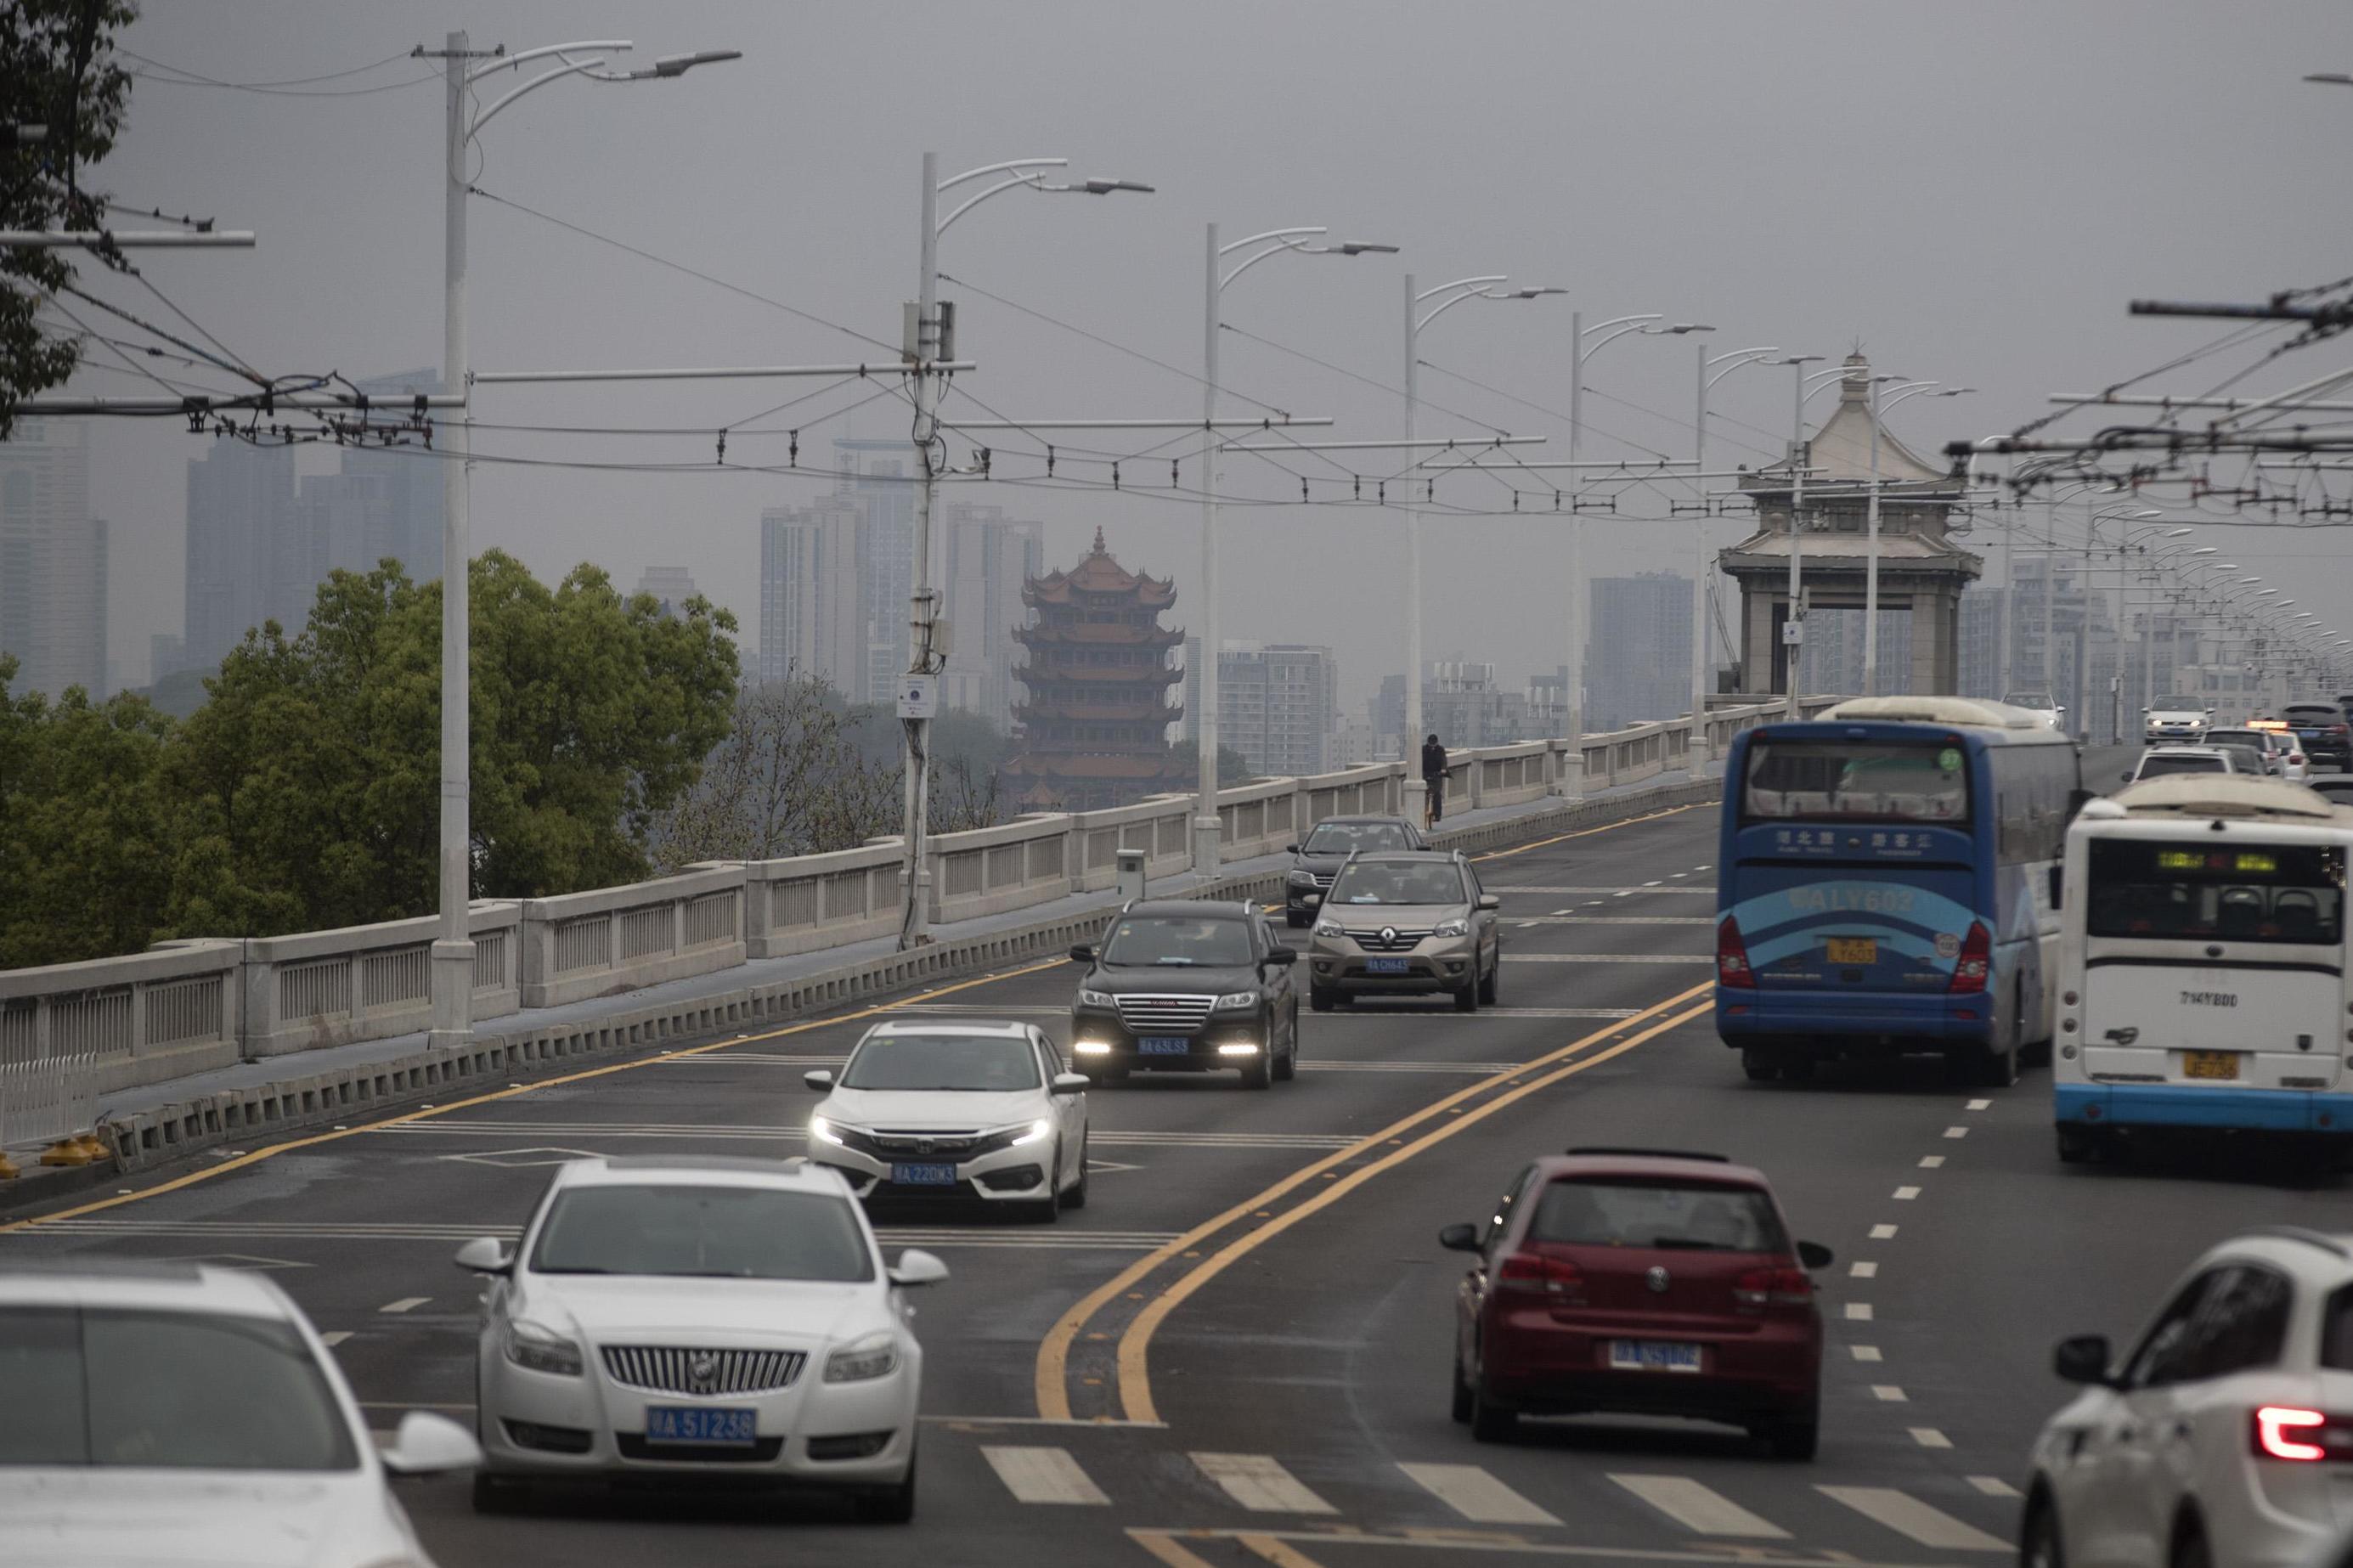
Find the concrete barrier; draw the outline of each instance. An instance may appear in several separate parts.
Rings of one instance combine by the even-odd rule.
[[[744,863],[744,946],[747,959],[776,958],[862,942],[895,932],[900,920],[900,873],[903,858],[897,837],[888,837],[857,848],[823,854]]]
[[[0,972],[0,1061],[29,1075],[37,1063],[70,1057],[83,1062],[95,1095],[230,1065],[239,1058],[242,1021],[242,943],[232,942],[170,942],[146,952],[108,959]]]
[[[745,962],[744,897],[746,877],[743,863],[712,863],[643,883],[522,902],[522,1006],[548,1007],[735,966]]]
[[[431,1019],[430,948],[439,927],[435,916],[350,928],[245,940],[242,986],[244,994],[243,1057],[250,1059],[403,1035],[429,1026]],[[475,943],[474,1015],[478,1019],[508,1016],[519,1010],[521,905],[512,901],[477,900],[470,911],[470,930]]]

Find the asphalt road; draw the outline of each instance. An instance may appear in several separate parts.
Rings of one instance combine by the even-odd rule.
[[[2063,1393],[2046,1370],[2050,1343],[2069,1331],[2127,1334],[2174,1273],[2208,1241],[2266,1220],[2353,1229],[2353,1188],[2297,1183],[2229,1155],[2182,1164],[2062,1168],[2052,1151],[2045,1073],[2002,1092],[1951,1089],[1931,1061],[1828,1072],[1809,1085],[1749,1084],[1708,1023],[1715,814],[1704,806],[1489,857],[1481,868],[1508,919],[1501,1006],[1465,1016],[1440,1001],[1303,1016],[1305,1061],[1295,1082],[1252,1093],[1228,1078],[1142,1078],[1092,1093],[1092,1202],[1052,1226],[934,1215],[880,1216],[889,1242],[936,1250],[955,1275],[919,1301],[927,1363],[922,1503],[912,1527],[860,1525],[827,1500],[554,1498],[521,1518],[477,1519],[455,1479],[404,1488],[428,1546],[444,1564],[743,1563],[887,1552],[933,1563],[1356,1564],[1559,1560],[1740,1562],[1759,1551],[1829,1563],[1990,1562],[2010,1536],[2026,1443]],[[471,1417],[475,1287],[448,1262],[461,1240],[518,1228],[554,1163],[583,1152],[797,1152],[809,1100],[800,1073],[838,1060],[873,1015],[867,1012],[613,1065],[379,1127],[355,1127],[103,1209],[0,1232],[0,1256],[70,1253],[201,1258],[272,1269],[328,1334],[378,1426],[418,1406]],[[1769,1172],[1799,1233],[1838,1254],[1821,1278],[1831,1341],[1821,1454],[1812,1465],[1773,1462],[1729,1428],[1601,1418],[1532,1423],[1517,1447],[1478,1446],[1446,1413],[1452,1291],[1462,1262],[1434,1245],[1440,1224],[1481,1217],[1525,1157],[1582,1142],[1712,1148]],[[1072,972],[1057,962],[943,989],[901,1005],[1037,1019],[1061,1036]],[[2119,753],[2094,750],[2086,774],[2114,778]]]

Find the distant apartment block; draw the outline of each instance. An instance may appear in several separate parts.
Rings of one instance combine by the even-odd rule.
[[[16,425],[13,438],[0,446],[0,652],[15,657],[21,666],[11,688],[58,696],[70,687],[80,687],[95,700],[108,694],[108,542],[106,524],[88,513],[89,425],[78,420],[24,418]]]
[[[1219,660],[1219,741],[1240,753],[1254,776],[1296,776],[1330,771],[1332,734],[1337,724],[1337,670],[1333,650],[1326,647],[1221,641]]]
[[[1435,733],[1448,749],[1504,744],[1532,738],[1526,693],[1504,690],[1497,680],[1495,665],[1487,662],[1441,661],[1429,665],[1422,698],[1425,734]]]
[[[1629,577],[1596,578],[1589,584],[1588,636],[1586,662],[1586,728],[1595,731],[1616,730],[1634,723],[1676,718],[1691,709],[1691,578],[1670,573],[1647,573]]]

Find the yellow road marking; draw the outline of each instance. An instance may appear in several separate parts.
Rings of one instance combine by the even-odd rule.
[[[1321,1564],[1287,1542],[1275,1537],[1262,1534],[1246,1534],[1238,1537],[1240,1543],[1256,1555],[1279,1568],[1322,1568]]]
[[[1214,1568],[1208,1561],[1179,1543],[1171,1532],[1132,1529],[1128,1531],[1130,1539],[1167,1568]]]
[[[1348,1146],[1307,1165],[1147,1254],[1080,1300],[1058,1320],[1040,1344],[1033,1379],[1039,1416],[1050,1419],[1072,1420],[1067,1388],[1067,1363],[1070,1349],[1086,1322],[1105,1305],[1144,1279],[1161,1264],[1185,1255],[1228,1225],[1251,1215],[1286,1194],[1366,1153],[1494,1087],[1493,1080],[1481,1080],[1440,1099]],[[1563,1060],[1600,1040],[1639,1026],[1714,987],[1712,980],[1665,999],[1625,1019],[1616,1021],[1522,1067],[1521,1072]],[[1463,1116],[1449,1126],[1465,1125],[1471,1118]]]
[[[1151,1339],[1162,1321],[1193,1293],[1240,1258],[1302,1220],[1326,1208],[1383,1172],[1406,1162],[1500,1110],[1566,1079],[1610,1059],[1712,1010],[1712,997],[1589,1057],[1575,1060],[1467,1111],[1324,1189],[1261,1226],[1236,1238],[1174,1281],[1144,1308],[1123,1333],[1118,1346],[1118,1385],[1124,1415],[1134,1420],[1158,1420],[1149,1387],[1148,1355]],[[1712,984],[1694,990],[1712,990]]]
[[[395,1125],[437,1118],[457,1110],[508,1100],[548,1089],[881,1016],[913,1003],[1064,965],[1071,961],[1060,956],[1039,963],[979,976],[883,1005],[790,1025],[755,1035],[669,1051],[634,1061],[609,1064],[383,1119],[290,1140],[241,1154],[151,1187],[52,1213],[0,1224],[0,1235],[27,1229],[56,1221],[79,1217],[191,1186],[285,1153],[364,1134]]]

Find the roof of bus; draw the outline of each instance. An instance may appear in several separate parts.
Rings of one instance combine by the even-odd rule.
[[[1955,697],[1906,695],[1848,699],[1819,715],[1821,721],[1873,721],[2050,731],[2048,721],[2038,712],[1987,700]]]
[[[2216,773],[2166,775],[2127,785],[2107,799],[2088,804],[2084,814],[2094,818],[2126,816],[2137,813],[2221,817],[2286,816],[2327,821],[2337,816],[2338,809],[2328,798],[2301,784],[2274,778]]]

